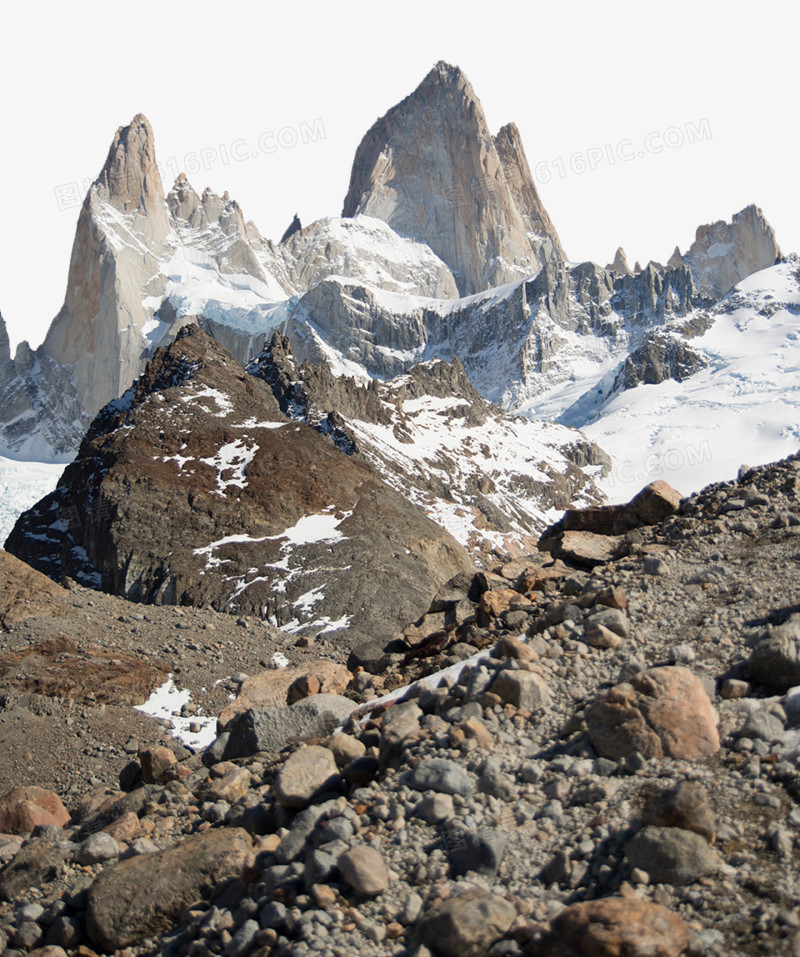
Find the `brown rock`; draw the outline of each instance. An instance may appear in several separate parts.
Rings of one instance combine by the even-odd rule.
[[[296,682],[313,676],[319,684],[319,689],[313,693],[341,694],[347,687],[353,675],[343,666],[331,661],[320,659],[299,665],[273,669],[254,675],[242,684],[235,700],[231,702],[223,709],[218,718],[218,729],[220,734],[238,714],[256,708],[285,706],[289,701],[289,691]],[[294,700],[298,700],[304,695],[300,695]]]
[[[641,490],[631,501],[628,506],[635,514],[641,525],[652,525],[660,523],[667,517],[678,511],[682,496],[665,481],[660,480],[650,484]]]
[[[64,601],[67,594],[65,590],[37,571],[4,550],[0,548],[0,629],[5,629],[32,617],[65,615],[67,611]]]
[[[250,788],[251,780],[250,772],[246,768],[234,766],[219,778],[214,781],[208,793],[210,801],[226,801],[231,804],[235,803],[245,796]]]
[[[16,787],[0,798],[0,833],[15,834],[25,834],[31,832],[35,826],[53,826],[61,828],[69,822],[69,815],[57,794],[39,787]]]
[[[102,829],[109,834],[117,841],[128,844],[143,834],[141,823],[137,815],[133,812],[127,812],[116,819],[104,828]]]
[[[592,622],[591,620],[587,622],[584,631],[584,639],[589,646],[604,649],[610,649],[615,648],[622,644],[623,638],[599,622]]]
[[[471,888],[430,908],[420,919],[415,930],[415,941],[426,946],[438,957],[483,957],[492,945],[506,934],[518,913],[514,905],[482,888]]]
[[[662,906],[632,898],[614,897],[574,904],[564,909],[552,922],[545,952],[549,957],[680,957],[687,952],[690,939],[689,928],[680,918]]]
[[[513,636],[504,636],[497,643],[491,654],[493,658],[512,658],[519,661],[535,661],[539,657],[535,650],[528,644]]]
[[[714,754],[720,747],[717,715],[700,680],[687,669],[680,667],[659,667],[636,675],[628,682],[616,686],[604,697],[590,705],[585,712],[586,724],[594,746],[600,755],[617,761],[637,750],[647,757],[660,758],[666,756],[682,759],[690,759]]]
[[[471,717],[461,723],[458,727],[463,733],[466,738],[475,740],[480,748],[487,750],[491,750],[494,746],[495,741],[493,736],[484,723],[478,717]]]
[[[172,768],[177,764],[177,758],[172,750],[164,746],[159,746],[139,751],[139,757],[142,768],[142,775],[145,785],[157,782],[163,774]]]
[[[363,756],[366,751],[365,745],[357,738],[351,735],[343,733],[339,733],[333,735],[324,742],[325,747],[329,749],[333,755],[337,765],[340,769],[346,766],[351,761]]]
[[[680,828],[696,832],[713,844],[715,839],[715,816],[710,804],[707,790],[698,782],[684,781],[670,789],[656,791],[648,795],[644,808],[643,819],[645,824]]]
[[[532,606],[532,602],[514,589],[503,588],[484,592],[480,599],[478,610],[479,621],[482,616],[484,620],[494,617],[499,617],[505,611],[530,608]]]
[[[554,542],[550,553],[585,568],[592,568],[598,565],[606,563],[617,557],[622,541],[620,536],[601,535],[586,531],[565,531]]]
[[[389,875],[388,868],[381,854],[375,849],[366,845],[359,845],[344,852],[338,859],[338,866],[342,876],[357,894],[367,896],[376,896],[384,892],[389,885]]]
[[[90,889],[87,910],[87,929],[91,940],[95,945],[108,951],[118,950],[165,931],[179,922],[182,913],[190,904],[208,895],[216,883],[227,877],[240,875],[252,846],[248,833],[239,827],[210,830],[189,836],[176,846],[155,853],[134,857],[112,865],[102,872]]]
[[[57,847],[45,839],[38,838],[27,842],[0,873],[0,900],[14,901],[19,900],[30,900],[29,889],[37,886],[62,865],[69,853],[65,848]]]

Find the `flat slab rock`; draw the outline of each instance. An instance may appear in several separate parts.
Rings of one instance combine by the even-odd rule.
[[[251,848],[250,835],[240,827],[211,830],[190,836],[174,847],[155,853],[131,858],[113,865],[102,872],[90,889],[87,911],[87,930],[94,945],[110,952],[133,945],[146,938],[167,931],[179,921],[182,913],[190,904],[209,893],[216,883],[229,876],[238,876],[244,867]]]

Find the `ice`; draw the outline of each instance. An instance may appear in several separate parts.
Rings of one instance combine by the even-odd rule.
[[[27,462],[20,462],[0,456],[0,542],[4,542],[21,514],[54,489],[63,470],[63,465],[35,461]]]

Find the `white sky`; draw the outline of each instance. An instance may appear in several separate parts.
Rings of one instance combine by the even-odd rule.
[[[15,5],[5,12],[0,48],[3,130],[4,217],[0,237],[0,305],[13,345],[24,337],[38,346],[63,300],[76,218],[75,189],[98,175],[116,128],[143,111],[154,127],[158,160],[166,170],[165,192],[185,167],[194,188],[229,192],[266,237],[278,239],[296,211],[304,224],[341,211],[355,147],[374,120],[415,88],[438,58],[461,65],[479,95],[492,131],[513,119],[517,124],[542,197],[571,259],[608,262],[621,244],[631,261],[666,260],[676,244],[686,250],[699,224],[725,218],[754,201],[764,210],[785,252],[800,251],[800,201],[796,184],[798,3],[792,2],[586,2],[450,3],[410,0],[388,6],[372,2],[226,3],[140,0],[134,5],[86,2]],[[192,161],[206,166],[191,174]]]

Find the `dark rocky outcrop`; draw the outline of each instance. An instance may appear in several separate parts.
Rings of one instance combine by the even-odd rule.
[[[58,581],[65,575],[136,601],[199,606],[255,614],[298,629],[346,629],[349,642],[369,636],[389,640],[426,610],[437,588],[459,571],[472,567],[463,548],[403,497],[387,487],[367,464],[342,454],[314,430],[285,418],[268,386],[248,374],[208,334],[190,326],[170,348],[159,350],[133,388],[101,411],[55,491],[20,518],[6,548]]]

